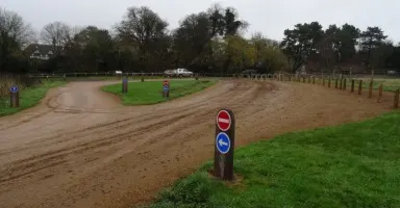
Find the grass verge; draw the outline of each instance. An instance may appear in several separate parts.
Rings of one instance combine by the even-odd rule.
[[[10,100],[9,96],[0,98],[0,116],[10,115],[16,113],[20,111],[34,106],[46,95],[47,91],[51,88],[60,86],[66,83],[67,82],[61,81],[47,81],[42,84],[38,86],[26,88],[20,91],[20,107],[18,108],[11,108],[10,105]]]
[[[121,76],[94,76],[90,77],[67,77],[66,79],[69,81],[77,81],[82,80],[86,81],[88,80],[99,81],[116,80],[122,80]],[[145,76],[144,79],[164,79],[164,77],[162,76]],[[133,76],[128,76],[128,80],[140,80],[141,78],[141,76],[137,76],[131,77]]]
[[[373,88],[374,90],[378,90],[380,84],[384,85],[383,86],[383,91],[392,92],[400,88],[400,79],[374,79],[373,84]],[[368,89],[369,89],[370,81],[370,79],[363,79],[363,88]],[[358,87],[358,82],[357,85]]]
[[[235,152],[235,173],[240,175],[242,179],[235,184],[227,185],[208,176],[207,170],[211,169],[212,163],[207,163],[192,175],[179,181],[172,187],[161,192],[155,202],[148,207],[155,208],[209,208],[294,207],[299,208],[320,207],[400,207],[400,139],[400,112],[393,112],[367,121],[339,126],[281,135],[272,140],[258,142],[239,149]]]
[[[168,101],[162,97],[162,81],[146,81],[144,82],[133,82],[129,83],[128,88],[128,93],[124,94],[121,93],[122,89],[122,84],[117,84],[109,85],[102,87],[102,90],[108,92],[118,95],[121,99],[124,105],[141,105],[154,104],[163,102]],[[170,80],[170,99],[174,99],[188,95],[202,90],[216,83],[216,81],[204,80],[197,81],[193,80]]]

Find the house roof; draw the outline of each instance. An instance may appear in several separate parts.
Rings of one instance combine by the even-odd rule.
[[[30,44],[24,51],[25,53],[30,54],[28,55],[35,53],[39,53],[36,55],[45,55],[45,54],[51,55],[51,53],[49,54],[50,50],[54,55],[55,51],[61,51],[62,49],[62,47],[57,45],[55,49],[52,45],[34,44]]]

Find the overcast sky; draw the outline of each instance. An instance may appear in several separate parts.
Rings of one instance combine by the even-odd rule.
[[[129,6],[148,6],[170,23],[169,29],[177,27],[181,19],[188,14],[204,11],[214,3],[220,3],[224,6],[231,6],[237,9],[241,18],[251,23],[246,36],[258,31],[270,38],[282,40],[284,29],[291,28],[297,23],[319,21],[325,28],[330,24],[339,24],[350,23],[363,30],[368,26],[380,26],[388,37],[396,43],[400,41],[400,1],[392,0],[222,0],[218,1],[208,0],[0,0],[0,6],[18,13],[38,31],[47,23],[55,21],[61,21],[73,25],[94,25],[108,29],[121,20]]]

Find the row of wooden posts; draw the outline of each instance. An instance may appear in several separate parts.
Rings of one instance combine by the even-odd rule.
[[[347,90],[347,81],[351,82],[350,85],[350,90],[353,94],[356,84],[358,84],[358,95],[362,95],[362,90],[363,80],[359,80],[342,78],[326,78],[322,77],[322,86],[328,86],[328,88],[331,88],[333,84],[336,89]],[[302,77],[293,75],[276,74],[270,75],[254,75],[249,78],[256,79],[260,78],[267,79],[274,79],[280,81],[286,81],[284,80],[290,81],[316,84],[316,76],[308,76],[307,78],[303,76]],[[393,106],[396,110],[399,108],[400,88],[394,91],[394,97]],[[378,88],[378,97],[377,101],[380,103],[383,95],[383,84],[380,84]],[[368,97],[372,99],[373,91],[373,79],[371,79],[369,83],[368,93]],[[287,77],[287,79],[284,78]]]

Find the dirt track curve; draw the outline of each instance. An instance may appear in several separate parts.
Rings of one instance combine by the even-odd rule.
[[[126,107],[119,104],[116,98],[100,91],[99,87],[107,82],[73,82],[63,87],[51,90],[40,105],[12,116],[0,118],[0,208],[27,207],[31,208],[42,207],[56,208],[71,207],[89,208],[116,207],[127,207],[133,204],[151,199],[158,190],[170,184],[176,179],[188,174],[213,155],[214,117],[220,107],[229,107],[234,111],[237,121],[236,136],[238,145],[243,145],[261,138],[269,138],[275,135],[289,131],[350,122],[378,115],[390,109],[391,97],[385,97],[379,105],[375,99],[368,99],[366,95],[360,96],[337,90],[299,83],[232,80],[225,80],[202,92],[162,104],[150,106]]]

